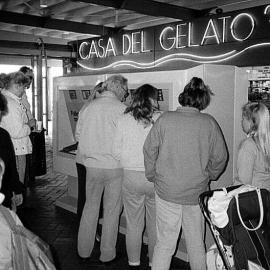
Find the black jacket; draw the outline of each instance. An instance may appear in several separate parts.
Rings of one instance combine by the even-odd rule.
[[[19,194],[23,193],[24,189],[24,185],[20,182],[18,172],[17,173],[15,154],[12,141],[10,136],[8,132],[4,129],[0,127],[0,156],[3,160],[5,164],[5,172],[3,176],[2,183],[1,192],[5,195],[5,199],[3,203],[6,207],[11,207],[11,204],[12,192],[15,192],[15,194]]]

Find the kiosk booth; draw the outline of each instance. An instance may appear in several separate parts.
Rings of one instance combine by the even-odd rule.
[[[269,20],[270,5],[225,14],[221,14],[197,19],[193,22],[182,22],[144,29],[135,32],[127,31],[93,39],[81,41],[77,45],[78,59],[77,57],[78,73],[54,79],[53,165],[55,170],[68,175],[68,189],[67,196],[58,200],[56,205],[76,213],[77,197],[77,179],[75,161],[75,151],[73,146],[76,142],[74,136],[75,129],[79,111],[96,84],[113,74],[120,73],[128,79],[129,90],[132,90],[145,83],[153,84],[160,92],[160,104],[162,110],[175,110],[178,106],[178,96],[190,79],[194,76],[202,78],[214,93],[211,103],[205,111],[215,117],[223,132],[229,152],[229,161],[226,169],[218,181],[211,184],[213,189],[230,185],[235,177],[235,163],[239,144],[245,136],[241,127],[241,108],[256,91],[266,103],[268,99],[268,82],[258,83],[255,78],[259,71],[251,66],[266,66],[270,61],[270,41]],[[183,260],[188,260],[184,243],[181,239],[176,255]],[[123,216],[120,223],[120,232],[125,232],[125,217]],[[213,242],[212,237],[209,232],[206,237],[207,247]]]

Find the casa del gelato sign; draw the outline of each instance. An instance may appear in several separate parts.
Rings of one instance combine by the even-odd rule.
[[[107,36],[81,41],[78,46],[77,50],[78,54],[77,63],[82,67],[89,70],[98,71],[109,69],[123,68],[142,69],[150,69],[175,62],[189,62],[197,64],[206,63],[225,63],[234,60],[249,51],[268,48],[270,50],[270,5],[266,5],[250,9],[240,10],[236,12],[217,14],[207,17],[198,18],[193,21],[180,21],[176,23],[163,25],[134,31],[130,31],[120,32],[111,36]]]

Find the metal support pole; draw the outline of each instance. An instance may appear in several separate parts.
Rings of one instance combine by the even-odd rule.
[[[42,57],[43,56],[39,55],[37,57],[37,120],[39,121],[43,121],[43,95],[42,78]]]
[[[36,119],[36,95],[35,97],[36,89],[36,78],[34,78],[34,80],[32,82],[32,114],[35,119]],[[35,70],[35,66],[36,58],[34,55],[32,58],[31,56],[31,66],[33,70]]]

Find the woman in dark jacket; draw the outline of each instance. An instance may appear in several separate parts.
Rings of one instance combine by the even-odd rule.
[[[0,156],[3,160],[6,165],[5,173],[3,175],[1,191],[5,196],[3,203],[4,206],[11,208],[12,205],[13,191],[15,195],[14,198],[17,205],[22,204],[22,193],[25,186],[19,181],[19,177],[16,166],[15,154],[12,141],[8,132],[4,129],[0,127]],[[7,102],[4,96],[0,93],[0,123],[2,117],[7,111]]]

